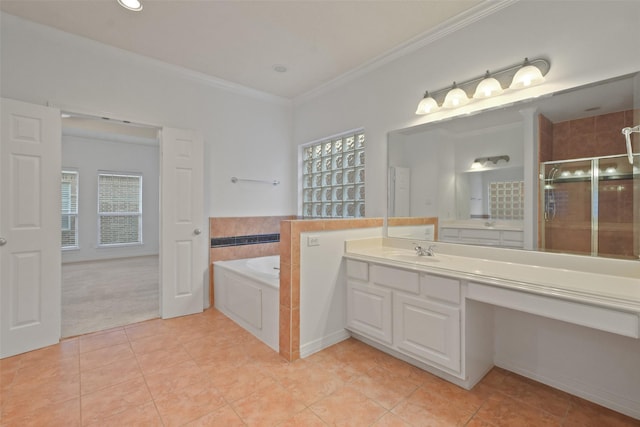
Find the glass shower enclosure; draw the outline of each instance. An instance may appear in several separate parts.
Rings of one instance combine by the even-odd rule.
[[[626,259],[638,259],[640,254],[640,155],[635,154],[631,165],[627,155],[609,156],[545,162],[540,164],[540,213],[541,223],[539,240],[543,250],[554,252],[561,252]]]

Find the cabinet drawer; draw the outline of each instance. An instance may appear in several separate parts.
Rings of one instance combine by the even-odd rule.
[[[418,294],[420,290],[419,279],[419,274],[415,272],[398,269],[377,265],[371,265],[371,280],[378,285],[389,287],[400,290],[413,293]]]
[[[460,232],[460,237],[463,239],[473,239],[492,240],[496,240],[496,241],[500,240],[500,230],[471,229],[461,229]]]
[[[347,259],[346,262],[346,266],[347,276],[351,278],[360,279],[358,280],[368,281],[368,265],[366,262],[351,260]]]
[[[523,236],[523,232],[519,231],[503,231],[502,234],[502,239],[507,242],[515,242],[522,243],[524,240]]]
[[[457,239],[459,236],[459,229],[451,228],[442,228],[440,231],[440,238],[453,238]]]
[[[447,278],[425,274],[420,276],[420,280],[423,292],[429,297],[435,299],[444,301],[458,305],[460,302],[460,282],[456,279]]]

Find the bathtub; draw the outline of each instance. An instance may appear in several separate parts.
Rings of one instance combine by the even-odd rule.
[[[216,308],[273,349],[279,352],[279,255],[266,257],[214,262],[214,299]]]

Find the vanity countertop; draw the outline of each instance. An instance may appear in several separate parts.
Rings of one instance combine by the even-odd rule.
[[[475,281],[506,288],[640,313],[640,262],[560,254],[553,254],[495,248],[473,247],[437,242],[434,256],[418,256],[413,249],[415,242],[390,238],[377,238],[350,241],[346,242],[345,258],[385,264],[401,268],[454,277],[465,280]],[[433,242],[418,242],[425,248]]]

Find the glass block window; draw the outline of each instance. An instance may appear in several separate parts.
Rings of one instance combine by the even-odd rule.
[[[309,144],[302,147],[302,216],[306,218],[316,217],[347,218],[357,218],[365,216],[365,136],[363,130],[335,137],[319,142]]]
[[[98,222],[99,245],[104,246],[109,245],[142,244],[142,176],[130,174],[104,173],[98,173]]]
[[[62,171],[61,178],[61,245],[62,249],[69,249],[78,248],[78,171]]]
[[[491,182],[489,185],[489,210],[491,219],[500,220],[523,220],[524,216],[524,181],[509,181],[507,182]]]

